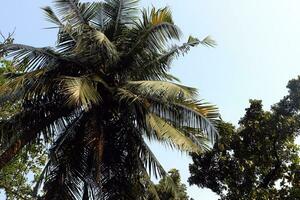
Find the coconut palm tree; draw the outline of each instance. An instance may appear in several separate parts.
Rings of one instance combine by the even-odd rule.
[[[203,41],[190,36],[186,43],[180,44],[181,30],[174,23],[169,8],[143,10],[139,13],[137,8],[138,0],[109,0],[93,3],[81,3],[77,0],[54,0],[55,13],[50,7],[43,8],[47,18],[58,30],[58,37],[56,47],[37,48],[21,44],[5,44],[0,46],[0,53],[13,57],[15,67],[24,69],[24,73],[11,73],[7,75],[10,79],[0,89],[2,101],[7,100],[21,104],[21,111],[7,120],[1,120],[1,141],[0,170],[24,147],[43,141],[49,148],[49,160],[35,190],[44,182],[44,191],[43,199],[144,199],[142,178],[146,174],[164,177],[166,173],[145,141],[157,141],[163,144],[182,151],[200,153],[209,147],[208,141],[214,142],[217,133],[215,126],[218,116],[217,108],[199,100],[196,89],[179,84],[178,79],[168,73],[173,59],[185,53],[192,47],[199,45],[214,46],[214,41],[207,37]]]

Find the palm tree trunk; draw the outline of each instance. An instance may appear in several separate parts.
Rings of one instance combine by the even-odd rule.
[[[101,110],[97,107],[95,107],[94,109],[93,107],[91,114],[90,123],[88,123],[87,132],[92,136],[89,138],[93,138],[94,142],[93,148],[94,152],[93,151],[94,156],[94,160],[96,167],[96,171],[95,178],[98,183],[100,183],[101,177],[101,166],[103,162],[103,158],[105,146],[105,137],[103,123],[103,114],[100,114],[99,110]]]
[[[21,138],[20,138],[9,147],[5,152],[1,154],[0,159],[0,170],[9,163],[20,150],[33,139],[36,135],[37,134],[32,133],[28,133],[23,135],[22,134]]]

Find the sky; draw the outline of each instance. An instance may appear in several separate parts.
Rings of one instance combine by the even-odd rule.
[[[279,101],[287,92],[286,85],[289,80],[300,75],[300,0],[294,0],[200,0],[141,0],[141,7],[158,7],[169,6],[173,13],[175,23],[181,28],[184,34],[183,42],[187,40],[188,36],[192,35],[200,39],[210,35],[218,44],[216,48],[197,47],[191,50],[189,54],[180,58],[173,63],[174,67],[171,72],[180,79],[183,84],[195,87],[199,89],[200,98],[212,103],[218,106],[223,119],[237,125],[239,120],[244,115],[244,110],[249,104],[249,99],[263,99],[264,108],[269,110],[271,105]],[[0,0],[0,29],[5,35],[15,29],[15,41],[39,47],[44,46],[54,46],[56,31],[44,29],[51,25],[44,20],[40,7],[50,4],[51,0],[29,0],[25,1],[17,0]],[[163,148],[157,144],[152,144],[154,151],[161,162],[167,170],[174,167],[180,170],[184,182],[189,177],[188,166],[191,161],[187,156],[178,152]],[[196,200],[215,200],[219,197],[207,189],[200,189],[193,186],[188,188],[188,194]]]

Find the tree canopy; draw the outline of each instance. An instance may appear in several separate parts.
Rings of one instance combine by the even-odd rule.
[[[168,173],[168,175],[164,177],[160,180],[158,184],[155,185],[155,186],[159,199],[164,200],[189,200],[186,189],[187,189],[186,185],[182,183],[181,182],[181,178],[178,170],[176,169],[171,169]],[[167,180],[170,179],[171,179],[171,181]]]
[[[189,36],[184,44],[180,44],[181,30],[175,25],[169,8],[147,9],[138,12],[138,0],[106,0],[102,2],[82,3],[77,0],[54,0],[54,9],[48,7],[42,8],[47,18],[58,30],[57,46],[38,48],[22,44],[8,43],[0,45],[0,54],[11,57],[16,71],[10,73],[8,79],[0,88],[1,103],[19,104],[18,112],[0,121],[0,142],[2,151],[0,157],[0,171],[21,152],[32,145],[41,143],[45,145],[49,160],[38,181],[39,185],[44,185],[43,199],[83,199],[146,199],[144,191],[143,178],[153,174],[157,176],[166,176],[167,174],[146,143],[145,139],[154,140],[182,151],[200,153],[208,149],[209,142],[213,143],[218,133],[215,127],[218,121],[218,111],[216,107],[200,100],[196,89],[180,84],[177,78],[168,73],[173,60],[198,45],[215,46],[215,42],[208,37],[202,40]]]
[[[219,124],[220,139],[215,145],[213,150],[202,155],[193,154],[193,162],[190,166],[191,177],[189,179],[189,183],[208,188],[220,195],[223,200],[259,199],[266,200],[270,199],[291,200],[300,198],[300,150],[299,146],[295,144],[295,138],[299,136],[300,122],[300,77],[290,81],[288,85],[289,94],[272,107],[271,111],[264,111],[262,107],[262,102],[258,100],[250,100],[250,107],[246,109],[246,113],[239,123],[239,128],[235,129],[233,125],[224,122]]]

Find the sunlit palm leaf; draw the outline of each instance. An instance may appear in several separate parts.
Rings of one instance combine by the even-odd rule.
[[[187,122],[183,124],[186,125],[190,127],[201,129],[208,137],[210,139],[211,143],[214,143],[216,138],[218,137],[218,132],[216,128],[216,124],[218,123],[219,119],[219,115],[218,110],[215,106],[205,103],[198,102],[194,103],[190,103],[185,104],[183,103],[178,103],[174,104],[178,112],[182,113],[185,117]]]
[[[135,40],[133,46],[128,54],[132,54],[142,47],[148,46],[153,49],[160,51],[164,48],[168,41],[173,40],[179,40],[181,35],[180,29],[175,25],[174,25],[168,8],[156,10],[154,8],[149,12],[143,9],[143,21],[135,23],[136,27],[129,33],[133,35],[130,37],[136,37],[137,42]]]
[[[104,51],[113,62],[115,62],[119,57],[117,50],[114,44],[107,38],[105,34],[100,31],[95,31],[94,35],[94,39],[99,46],[104,48]]]
[[[71,77],[63,77],[64,90],[66,94],[68,97],[67,103],[71,106],[82,106],[85,108],[87,108],[94,104],[98,104],[101,100],[100,94],[98,92],[96,88],[95,83],[87,78]]]
[[[178,148],[184,151],[191,152],[199,153],[202,151],[201,146],[193,142],[193,140],[188,137],[182,132],[177,129],[168,122],[158,116],[154,114],[148,114],[146,117],[149,127],[153,129],[155,132],[158,138],[162,141],[168,142],[172,148],[173,145]]]

